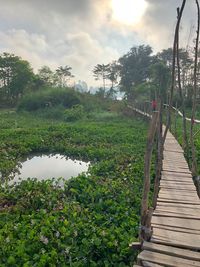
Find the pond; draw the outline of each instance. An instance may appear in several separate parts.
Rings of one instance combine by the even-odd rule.
[[[53,178],[58,178],[62,177],[66,180],[72,178],[70,177],[75,177],[82,173],[87,171],[89,167],[90,163],[89,162],[85,162],[78,160],[74,160],[66,157],[59,154],[54,154],[56,155],[40,155],[34,156],[21,163],[18,174],[15,174],[14,178],[11,183],[18,182],[21,180],[25,180],[28,178],[36,178],[39,180],[45,180]]]

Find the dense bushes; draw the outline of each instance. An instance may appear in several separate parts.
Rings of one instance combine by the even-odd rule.
[[[76,105],[74,106],[70,109],[66,109],[64,113],[65,113],[65,120],[68,121],[75,121],[83,118],[87,115],[86,114],[84,110],[84,107],[81,105]]]
[[[78,95],[73,89],[67,88],[50,88],[48,89],[44,89],[36,92],[25,96],[24,97],[19,104],[18,108],[19,110],[34,111],[45,108],[54,107],[60,105],[66,108],[69,108],[80,103],[80,99]]]
[[[88,113],[104,111],[109,111],[111,110],[116,112],[121,110],[122,103],[108,99],[103,100],[97,96],[89,93],[82,93],[78,92],[71,88],[44,88],[39,91],[29,94],[23,97],[18,106],[19,111],[37,112],[36,116],[41,116],[45,118],[58,119],[64,119],[68,120],[68,118],[71,117],[69,120],[75,120],[75,118],[72,118],[75,115],[72,115],[76,113],[75,117],[79,119],[83,117],[83,111]],[[80,115],[78,115],[77,108],[79,106]],[[68,111],[64,113],[65,109],[72,109]],[[80,110],[80,106],[84,107]]]

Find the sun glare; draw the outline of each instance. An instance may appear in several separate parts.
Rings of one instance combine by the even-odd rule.
[[[112,0],[113,19],[117,21],[125,24],[132,25],[139,23],[146,10],[147,6],[147,2],[144,0]]]

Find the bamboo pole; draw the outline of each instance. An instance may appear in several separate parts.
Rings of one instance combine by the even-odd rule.
[[[177,109],[177,101],[176,104],[175,116],[174,121],[175,119],[174,123],[174,127],[175,137],[177,140],[177,118],[178,114]]]
[[[154,185],[153,202],[153,206],[155,209],[157,202],[157,198],[159,190],[159,185],[161,177],[162,166],[163,154],[163,150],[162,133],[162,114],[163,106],[161,98],[159,101],[158,114],[157,131],[157,150],[156,167],[156,173]]]
[[[158,112],[153,112],[152,119],[150,122],[150,125],[148,133],[146,149],[145,157],[144,176],[143,195],[142,199],[141,216],[141,224],[140,239],[141,241],[145,239],[147,234],[146,227],[146,223],[148,222],[150,213],[148,211],[148,203],[150,188],[150,179],[151,161],[153,148],[155,135],[157,126],[158,118]]]
[[[179,8],[177,9],[178,13],[177,21],[175,31],[173,47],[173,54],[172,71],[172,80],[170,93],[169,102],[169,106],[167,122],[163,138],[163,141],[164,143],[171,123],[171,114],[173,97],[175,85],[175,80],[176,82],[175,75],[176,77],[175,72],[176,59],[177,41],[177,37],[179,32],[180,24],[183,12],[185,6],[186,0],[183,0],[182,3],[180,11]]]
[[[195,53],[194,72],[194,77],[193,96],[193,103],[192,108],[191,123],[190,134],[190,138],[192,154],[192,169],[191,169],[193,176],[197,176],[197,166],[196,153],[195,148],[193,134],[194,136],[193,130],[194,132],[194,124],[196,108],[196,103],[197,85],[197,75],[198,61],[198,57],[199,39],[200,21],[200,9],[198,0],[194,0],[196,1],[198,17],[197,22],[197,34],[195,48]]]
[[[183,150],[186,151],[187,159],[188,157],[189,147],[187,135],[186,115],[185,112],[185,102],[183,94],[182,86],[181,81],[181,73],[180,62],[179,45],[179,30],[177,33],[176,49],[177,65],[178,84],[179,94],[181,102],[181,110],[183,117],[182,115],[183,131]]]

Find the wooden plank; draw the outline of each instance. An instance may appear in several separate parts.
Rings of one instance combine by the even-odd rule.
[[[162,202],[169,203],[186,204],[199,205],[199,202],[192,201],[184,200],[171,199],[159,198],[159,201]]]
[[[176,173],[186,173],[190,174],[191,172],[189,170],[185,170],[179,169],[177,168],[173,170],[169,168],[163,168],[164,172],[165,171]]]
[[[187,181],[193,182],[192,176],[190,174],[188,175],[174,175],[173,173],[165,174],[167,173],[163,174],[162,175],[162,179],[169,179],[171,180],[176,179],[182,181],[186,180]]]
[[[192,175],[189,173],[184,174],[180,173],[176,173],[176,174],[166,171],[163,170],[162,172],[162,176],[169,176],[181,178],[190,178],[192,181]],[[174,164],[176,164],[175,162]]]
[[[183,181],[177,180],[179,181],[175,180],[161,180],[160,183],[161,186],[164,185],[182,186],[187,185],[192,187],[195,188],[195,186],[193,182],[187,181],[185,181],[181,180]]]
[[[151,223],[153,224],[151,224],[153,228],[157,228],[162,229],[169,230],[173,231],[186,233],[197,234],[199,235],[200,234],[200,230],[196,230],[183,228],[179,228],[174,226],[166,226],[158,225]]]
[[[183,154],[183,151],[181,150],[177,150],[179,149],[175,150],[174,149],[170,147],[166,147],[165,146],[164,151],[169,152],[175,153],[180,154],[178,153]]]
[[[194,215],[180,213],[176,213],[165,211],[161,210],[163,211],[157,211],[157,209],[154,213],[154,215],[159,216],[167,217],[180,218],[194,219],[198,220],[200,219],[199,215],[198,218]]]
[[[181,163],[185,163],[185,159],[183,155],[179,156],[176,155],[176,157],[173,157],[173,155],[169,155],[165,154],[163,156],[164,161],[163,159],[163,164],[165,160],[169,162],[174,162],[174,165],[176,163],[180,164]]]
[[[159,194],[159,198],[167,198],[180,200],[184,199],[185,200],[198,202],[196,203],[200,204],[200,200],[197,195],[198,194],[194,195],[195,194],[188,195],[184,195],[184,191],[182,195],[178,194],[165,194],[160,192]]]
[[[187,163],[181,160],[180,160],[176,162],[175,162],[172,160],[164,159],[163,164],[165,166],[175,167],[187,169],[189,170]]]
[[[171,195],[180,195],[191,196],[195,196],[195,197],[197,196],[197,192],[195,191],[180,190],[178,189],[167,190],[163,188],[161,188],[159,193],[162,194],[169,195],[171,192]]]
[[[169,164],[175,164],[183,166],[182,165],[187,166],[187,168],[189,168],[187,163],[184,158],[183,156],[182,159],[183,160],[179,160],[175,159],[177,158],[176,156],[174,160],[174,158],[170,157],[169,156],[168,158],[166,154],[166,158],[165,157],[163,163],[166,164],[166,163]]]
[[[176,191],[184,193],[185,192],[193,194],[197,194],[196,187],[194,187],[190,185],[183,185],[185,186],[178,185],[175,187],[171,185],[171,187],[168,183],[168,185],[163,185],[163,184],[159,186],[160,190],[173,192],[175,191],[176,193]],[[171,189],[168,189],[169,188]]]
[[[197,195],[184,195],[184,191],[182,195],[178,194],[166,194],[159,192],[159,198],[173,199],[178,200],[184,200],[198,202],[196,203],[200,204],[200,200]]]
[[[196,189],[193,185],[185,184],[184,185],[176,183],[177,184],[170,183],[166,183],[162,182],[159,187],[162,188],[166,188],[168,187],[172,189],[175,189],[182,190],[180,189],[185,190],[191,190],[195,191],[194,190],[196,191]]]
[[[184,207],[172,207],[164,206],[166,207],[161,206],[157,206],[156,210],[154,211],[159,212],[157,211],[161,212],[162,211],[167,212],[178,213],[192,215],[197,217],[195,218],[200,218],[200,209],[182,208]]]
[[[155,252],[145,250],[139,254],[138,259],[142,261],[147,261],[163,265],[167,267],[177,267],[192,266],[190,267],[196,266],[200,267],[200,263],[197,261],[184,259],[167,255]]]
[[[160,253],[169,255],[174,256],[181,257],[187,259],[193,260],[200,261],[200,252],[196,252],[189,250],[177,248],[170,246],[161,245],[145,241],[143,244],[143,249],[145,250],[154,251]]]
[[[195,235],[191,233],[175,232],[176,231],[167,230],[156,228],[154,228],[153,231],[153,235],[152,237],[156,238],[160,238],[160,237],[164,240],[169,240],[174,243],[174,246],[189,248],[194,249],[200,249],[200,235]]]
[[[186,173],[175,173],[164,171],[162,171],[162,177],[165,176],[169,177],[170,175],[170,177],[185,178],[190,178],[192,181],[192,175],[189,173],[184,174]]]
[[[179,203],[186,204],[199,205],[199,200],[193,199],[195,198],[187,199],[186,197],[184,198],[185,197],[175,198],[174,196],[174,198],[159,196],[158,200],[161,202],[172,203],[177,203],[178,206]]]
[[[162,267],[165,265],[156,264],[151,262],[143,261],[142,262],[143,266],[146,267]]]
[[[193,181],[187,180],[174,179],[162,178],[164,179],[160,180],[160,186],[164,185],[163,186],[169,185],[175,187],[177,184],[177,187],[181,187],[179,188],[183,187],[184,189],[184,186],[189,187],[195,189],[196,189],[195,185],[194,185]]]
[[[159,193],[159,197],[157,198],[165,198],[169,199],[173,200],[171,199],[181,200],[185,200],[189,201],[188,200],[197,202],[197,200],[200,205],[200,200],[197,198],[195,193],[193,193],[190,195],[186,193],[185,192],[184,190],[182,194],[177,192],[175,193],[177,194],[171,194],[171,195],[162,191],[162,192]]]
[[[183,162],[181,165],[180,163],[178,164],[179,163],[175,164],[174,162],[168,162],[164,161],[163,164],[163,169],[167,168],[178,169],[182,169],[190,171],[189,170],[187,164]]]
[[[198,210],[200,209],[200,205],[184,204],[179,203],[178,206],[178,207],[182,208],[193,209]],[[157,207],[176,207],[177,209],[177,204],[173,203],[169,203],[161,202],[158,201],[157,203]]]
[[[182,181],[183,179],[187,179],[188,180],[193,181],[192,178],[193,177],[189,174],[190,175],[177,175],[173,173],[168,173],[170,174],[163,174],[162,177],[165,178],[170,178],[170,177],[175,179],[176,178],[177,178]],[[171,174],[173,175],[170,175]]]
[[[186,173],[190,174],[190,170],[189,172],[188,168],[177,167],[175,166],[163,165],[162,168],[162,170],[168,170],[169,172],[178,173],[182,173],[180,174],[185,173]]]
[[[200,224],[198,220],[191,219],[175,218],[168,218],[160,216],[153,216],[152,219],[152,223],[159,225],[173,226],[181,228],[189,229],[200,230]]]
[[[179,238],[166,237],[158,235],[153,235],[151,239],[152,242],[165,245],[169,245],[177,247],[186,249],[199,250],[200,248],[199,242],[192,242],[192,240],[188,240],[183,238],[177,239]],[[185,234],[187,233],[181,233],[181,236]],[[192,238],[195,239],[195,237]]]
[[[168,165],[171,167],[183,168],[188,170],[189,171],[188,165],[187,164],[184,160],[180,158],[176,160],[172,158],[171,157],[169,161],[169,158],[167,158],[163,160],[163,166]],[[166,170],[165,172],[170,172]]]
[[[192,191],[196,191],[195,188],[188,185],[183,185],[185,186],[176,186],[176,189],[186,191],[184,190]],[[162,187],[160,186],[158,187],[165,189],[170,189],[168,190],[174,189],[174,186],[170,185],[162,185]]]
[[[185,180],[185,178],[181,179],[183,178],[169,177],[162,176],[162,178],[161,182],[175,182],[183,184],[183,183],[188,185],[195,186],[193,180],[191,179],[186,178]]]
[[[158,244],[166,245],[169,246],[173,246],[177,247],[178,246],[179,248],[179,245],[178,245],[172,240],[173,241],[169,240],[163,239],[159,237],[159,238],[152,237],[151,240],[151,242]],[[192,248],[188,248],[187,246],[181,248],[187,249],[191,249]]]

